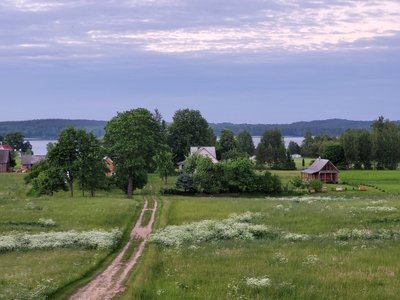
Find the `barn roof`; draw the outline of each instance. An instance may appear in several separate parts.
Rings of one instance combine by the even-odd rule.
[[[0,150],[0,164],[8,164],[10,161],[10,151],[6,150]]]
[[[309,174],[313,174],[318,173],[322,171],[326,165],[330,163],[335,169],[338,173],[339,171],[329,160],[325,159],[317,158],[319,159],[315,160],[313,164],[307,169],[301,172],[304,173]]]
[[[21,161],[22,165],[32,165],[44,160],[45,160],[46,156],[44,155],[24,155],[21,157]]]

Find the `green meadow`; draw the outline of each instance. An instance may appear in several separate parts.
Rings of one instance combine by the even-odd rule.
[[[59,193],[54,197],[46,197],[36,198],[27,196],[27,188],[23,182],[23,174],[0,174],[0,235],[3,236],[52,232],[63,232],[73,230],[79,232],[95,230],[110,231],[114,229],[120,229],[126,235],[134,222],[140,210],[140,201],[127,200],[122,193],[100,194],[94,198],[78,196],[72,199],[68,197],[68,193]],[[109,261],[116,251],[112,249],[99,249],[61,248],[57,249],[24,250],[0,252],[0,299],[43,299],[56,297],[63,298],[84,280],[89,278]],[[39,219],[50,219],[54,222],[54,226],[43,226]]]
[[[246,240],[217,238],[205,242],[189,241],[177,247],[150,243],[142,259],[127,283],[128,289],[120,299],[397,299],[399,289],[400,263],[398,259],[400,253],[399,241],[400,233],[400,171],[347,171],[341,173],[341,180],[348,181],[349,190],[341,193],[330,191],[326,194],[306,195],[302,197],[257,198],[239,197],[195,197],[163,196],[156,226],[156,232],[172,225],[192,225],[204,220],[222,221],[231,215],[252,212],[258,216],[254,221],[255,225],[267,226],[279,232],[289,233],[300,238],[291,240],[279,236]],[[378,187],[386,192],[368,187],[366,192],[351,190],[352,184],[362,183]],[[293,176],[298,176],[298,172],[277,172],[288,182]],[[153,187],[162,185],[156,177],[152,177]]]
[[[217,235],[211,240],[203,241],[190,238],[177,247],[150,242],[136,267],[126,283],[127,289],[119,298],[124,299],[396,299],[398,295],[400,270],[400,244],[400,171],[342,171],[340,177],[347,190],[341,193],[332,190],[336,185],[329,186],[328,193],[299,196],[287,196],[273,197],[237,195],[223,196],[158,196],[161,187],[173,187],[176,177],[170,177],[166,185],[155,175],[150,175],[148,185],[142,190],[137,192],[133,200],[127,200],[121,191],[101,192],[94,198],[78,196],[72,199],[64,192],[57,193],[54,197],[29,197],[21,174],[0,174],[0,236],[54,232],[104,230],[120,229],[124,233],[119,248],[126,240],[127,234],[134,224],[143,203],[142,195],[153,194],[160,200],[155,227],[156,233],[172,225],[181,226],[195,226],[206,219],[221,227],[232,214],[241,215],[249,212],[254,218],[249,221],[254,226],[271,230],[272,234],[251,239],[235,238],[221,238]],[[119,249],[68,248],[7,251],[0,252],[0,299],[64,299],[80,286],[88,281],[107,265]],[[299,171],[275,171],[287,185],[293,177],[299,176]],[[361,192],[353,188],[360,184],[367,185],[367,192]],[[51,226],[44,225],[41,219],[54,221]],[[134,251],[135,244],[129,252]]]

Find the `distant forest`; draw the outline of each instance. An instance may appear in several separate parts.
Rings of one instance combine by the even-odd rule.
[[[371,129],[372,121],[355,121],[340,119],[330,119],[328,120],[322,120],[306,122],[299,122],[288,124],[240,124],[226,123],[210,124],[217,136],[219,136],[222,129],[229,129],[235,134],[244,129],[248,131],[253,136],[261,136],[266,129],[277,128],[281,131],[283,136],[289,136],[298,137],[303,136],[307,132],[311,132],[314,136],[326,134],[333,136],[339,136],[347,129]],[[44,119],[42,120],[18,121],[0,122],[0,135],[3,136],[10,132],[21,132],[25,137],[43,139],[56,139],[63,128],[71,126],[84,129],[89,132],[93,132],[98,137],[104,136],[104,128],[107,121],[81,120],[53,119]],[[400,121],[395,122],[400,126]]]

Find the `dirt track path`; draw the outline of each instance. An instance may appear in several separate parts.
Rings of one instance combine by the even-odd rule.
[[[136,224],[132,231],[128,242],[111,264],[100,274],[85,286],[78,290],[74,295],[70,297],[70,300],[104,300],[111,299],[120,293],[124,291],[124,282],[142,254],[144,250],[147,240],[147,238],[152,231],[152,227],[155,219],[155,215],[158,204],[154,198],[154,209],[148,209],[148,201],[146,199],[140,216],[136,223]],[[136,239],[141,239],[142,241],[139,246],[131,256],[127,262],[123,262],[122,259],[132,243]],[[141,226],[142,220],[146,211],[152,211],[151,219],[148,224],[144,227]]]

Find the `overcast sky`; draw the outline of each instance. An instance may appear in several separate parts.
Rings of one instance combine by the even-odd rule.
[[[158,108],[169,121],[177,108],[197,108],[211,122],[283,123],[304,120],[339,118],[370,120],[382,115],[391,119],[400,119],[400,0],[394,0],[183,0],[0,0],[0,120],[17,120],[47,118],[79,118],[108,120],[118,112],[137,107]]]

